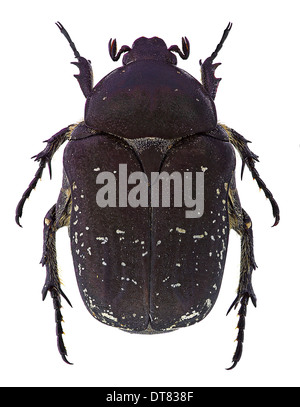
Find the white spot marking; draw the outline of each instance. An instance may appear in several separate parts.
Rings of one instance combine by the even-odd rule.
[[[106,244],[108,240],[108,237],[96,237],[96,240],[100,240],[101,242],[101,244]]]
[[[180,320],[190,319],[191,318],[195,317],[199,315],[199,313],[194,310],[193,311],[192,313],[188,315],[188,314],[181,316]]]
[[[206,305],[209,309],[212,305],[212,303],[210,299],[207,299],[206,301]]]
[[[111,315],[106,313],[102,313],[102,316],[110,319],[117,322],[118,321],[116,317],[114,317]]]

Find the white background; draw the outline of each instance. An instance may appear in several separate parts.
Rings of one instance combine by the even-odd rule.
[[[297,1],[254,0],[248,1],[92,1],[12,1],[2,4],[0,29],[1,47],[1,249],[1,280],[0,386],[7,386],[245,386],[298,386],[300,357],[299,298],[299,107],[300,27]],[[66,27],[81,54],[92,61],[96,83],[106,74],[121,65],[110,60],[107,47],[110,38],[117,38],[119,46],[132,43],[139,36],[160,36],[168,45],[181,44],[181,36],[187,36],[191,45],[190,59],[183,61],[178,57],[178,65],[200,79],[198,60],[203,60],[212,53],[229,21],[233,22],[233,28],[216,62],[223,62],[216,75],[223,77],[216,99],[219,120],[234,128],[252,141],[251,148],[260,158],[257,169],[280,205],[282,222],[274,229],[271,207],[245,168],[244,180],[240,182],[240,159],[237,163],[237,176],[242,204],[252,218],[254,231],[256,260],[259,267],[254,274],[254,286],[258,300],[257,309],[249,304],[246,324],[244,354],[240,364],[232,371],[228,371],[235,346],[237,316],[235,311],[226,317],[226,311],[233,300],[238,282],[240,249],[238,236],[232,231],[222,288],[216,305],[207,318],[197,325],[168,334],[151,336],[132,335],[101,324],[90,316],[81,300],[76,284],[66,227],[58,232],[59,264],[65,291],[73,305],[73,310],[64,302],[63,306],[65,341],[72,367],[63,363],[57,351],[52,300],[41,301],[41,292],[46,271],[39,265],[42,249],[43,217],[57,199],[61,181],[63,148],[54,156],[52,182],[46,170],[42,180],[25,205],[21,229],[14,222],[15,207],[38,167],[30,157],[45,148],[43,141],[67,125],[82,119],[85,100],[73,75],[79,70],[69,62],[74,61],[72,50],[55,25],[57,19]]]

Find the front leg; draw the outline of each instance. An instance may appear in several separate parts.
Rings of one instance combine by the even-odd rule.
[[[68,33],[61,23],[57,22],[56,25],[60,29],[61,33],[65,36],[69,43],[69,44],[73,51],[75,56],[78,60],[78,62],[71,62],[79,68],[79,74],[73,76],[77,79],[83,93],[86,98],[91,94],[93,87],[93,73],[91,63],[91,61],[81,56],[80,55],[75,46]]]
[[[230,22],[224,31],[224,32],[220,42],[217,46],[215,51],[212,54],[212,55],[205,60],[203,64],[201,60],[199,61],[201,68],[201,77],[202,83],[204,87],[212,99],[214,100],[216,95],[219,83],[221,80],[221,78],[216,78],[214,74],[216,69],[221,63],[212,63],[218,54],[224,43],[232,27]]]

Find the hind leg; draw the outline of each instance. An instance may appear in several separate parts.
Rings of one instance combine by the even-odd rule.
[[[237,337],[237,346],[232,360],[233,364],[229,369],[235,368],[240,359],[242,354],[244,337],[245,321],[246,314],[249,298],[251,298],[253,305],[256,306],[256,297],[252,285],[252,273],[256,268],[257,266],[255,262],[253,248],[253,240],[252,223],[250,217],[241,206],[235,184],[235,180],[233,179],[230,185],[229,192],[229,207],[228,205],[230,227],[236,231],[241,236],[241,250],[240,273],[239,283],[236,297],[229,309],[227,315],[233,307],[236,308],[240,303],[240,308],[238,313],[239,317],[237,328],[239,329]]]
[[[56,249],[56,232],[61,227],[69,225],[70,211],[70,196],[68,190],[62,189],[57,204],[53,205],[44,218],[44,230],[43,234],[44,242],[43,253],[41,263],[46,266],[46,279],[42,291],[42,298],[45,299],[48,292],[50,292],[53,302],[55,313],[56,330],[58,350],[65,362],[69,363],[66,357],[67,353],[62,337],[63,331],[61,323],[64,321],[60,310],[61,308],[61,296],[72,306],[70,302],[62,290],[58,272]]]

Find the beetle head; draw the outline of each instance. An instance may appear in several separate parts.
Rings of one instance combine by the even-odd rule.
[[[148,38],[144,37],[141,37],[134,41],[131,49],[129,46],[122,46],[117,54],[117,44],[115,39],[109,41],[109,53],[111,57],[116,62],[120,57],[122,53],[126,53],[123,57],[123,65],[127,65],[133,62],[140,60],[152,60],[161,61],[177,65],[177,59],[173,52],[177,52],[183,59],[187,59],[189,55],[189,42],[186,37],[182,37],[182,52],[176,44],[168,48],[163,40],[157,37]]]

